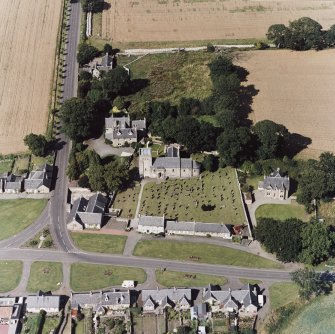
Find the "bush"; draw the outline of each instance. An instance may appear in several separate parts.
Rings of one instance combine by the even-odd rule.
[[[212,45],[214,44],[208,43],[207,46],[207,52],[213,53],[214,51],[215,53],[215,46]]]

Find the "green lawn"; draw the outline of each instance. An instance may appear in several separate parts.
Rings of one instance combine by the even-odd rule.
[[[142,240],[137,243],[133,255],[138,256],[185,261],[196,261],[192,257],[198,257],[197,262],[207,263],[211,264],[230,265],[245,267],[268,268],[282,268],[282,265],[273,261],[242,251],[220,246],[200,243],[182,242],[162,240]]]
[[[122,210],[120,216],[123,218],[127,218],[129,219],[134,218],[135,213],[138,201],[138,198],[140,190],[140,183],[135,183],[134,187],[121,191],[117,193],[113,204],[113,208],[120,209]]]
[[[23,264],[21,261],[12,261],[2,260],[4,261],[0,261],[0,293],[8,292],[16,288],[21,280]]]
[[[269,289],[270,295],[270,301],[271,307],[274,311],[280,307],[290,303],[298,300],[298,288],[296,284],[292,282],[282,282],[280,283],[275,283],[271,285]]]
[[[15,160],[13,168],[13,174],[17,174],[19,175],[28,171],[29,170],[30,160],[30,155],[26,155],[28,156],[19,156],[15,158]]]
[[[244,278],[239,278],[239,280],[240,280],[242,284],[246,284],[257,285],[263,283],[261,282],[263,281],[259,280]]]
[[[226,277],[222,276],[218,276],[210,275],[195,273],[190,273],[170,271],[166,271],[156,270],[156,281],[160,284],[166,287],[174,287],[172,286],[181,287],[200,287],[205,286],[209,284],[219,285],[223,285],[227,283]]]
[[[0,163],[0,174],[6,173],[7,172],[11,172],[13,165],[13,159],[7,159],[5,160],[1,160]]]
[[[42,327],[42,331],[39,331],[37,322],[38,316],[37,314],[29,314],[26,321],[25,321],[23,330],[25,333],[29,333],[33,334],[37,333],[44,334],[49,334],[59,326],[59,321],[60,321],[59,317],[51,317],[47,316],[45,317],[45,321]]]
[[[71,236],[76,246],[81,249],[85,251],[102,253],[119,254],[123,253],[124,248],[127,238],[126,236],[113,235],[101,234],[95,234],[75,233],[71,233]]]
[[[309,221],[310,216],[305,210],[304,206],[296,204],[265,204],[258,207],[256,211],[256,219],[263,218],[271,218],[281,220],[285,220],[291,218],[296,218],[300,219],[304,221]]]
[[[146,279],[146,274],[143,269],[127,267],[107,265],[99,265],[84,263],[75,263],[71,265],[71,275],[70,284],[71,288],[75,291],[85,291],[96,290],[122,284],[123,280],[134,280],[139,283],[143,283]]]
[[[31,170],[36,170],[36,169],[41,167],[42,166],[46,163],[50,164],[51,165],[53,164],[54,156],[52,155],[50,155],[46,157],[39,157],[32,155],[31,158]]]
[[[39,217],[47,203],[46,199],[19,199],[15,200],[0,200],[0,240],[8,238],[16,234],[26,228],[31,224]]]
[[[36,261],[31,265],[30,274],[27,286],[27,291],[34,293],[39,290],[46,291],[54,291],[60,288],[60,285],[56,285],[62,282],[63,277],[62,268],[62,264],[59,262],[52,262]]]
[[[160,183],[150,182],[145,185],[141,201],[140,213],[147,215],[155,215],[160,216],[164,215],[169,218],[176,218],[180,221],[197,221],[214,223],[235,224],[241,224],[246,223],[240,196],[240,191],[237,182],[234,169],[230,168],[220,169],[214,173],[205,172],[201,174],[201,179],[197,178],[182,180],[168,180]],[[203,204],[215,206],[212,211],[203,211],[201,207]]]
[[[292,334],[290,333],[299,334],[316,333],[320,334],[327,333],[334,333],[335,323],[334,310],[335,298],[335,294],[331,294],[327,296],[322,296],[317,298],[308,304],[305,305],[299,312],[290,322],[288,326],[283,330],[279,333],[286,334]]]

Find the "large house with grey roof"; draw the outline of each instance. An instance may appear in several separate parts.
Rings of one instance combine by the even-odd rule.
[[[235,312],[237,314],[242,317],[253,317],[257,315],[258,305],[258,298],[257,290],[252,285],[248,284],[238,290],[221,290],[215,286],[210,284],[203,289],[203,302],[210,304],[212,313],[217,313],[219,312],[227,314],[231,312]]]
[[[71,304],[72,310],[80,311],[80,309],[88,308],[92,308],[93,312],[99,315],[104,315],[111,312],[122,312],[125,310],[130,308],[131,304],[131,295],[129,290],[125,291],[114,290],[112,291],[81,293],[75,293],[71,294]]]
[[[86,65],[85,65],[80,69],[83,71],[91,73],[93,77],[100,79],[102,72],[107,72],[115,68],[115,64],[116,64],[115,60],[115,56],[112,56],[108,54],[110,53],[106,53],[101,59],[99,62],[99,60],[95,60]]]
[[[2,179],[3,192],[5,193],[12,194],[17,194],[23,191],[23,186],[24,176],[17,176],[13,174],[9,174],[7,177]]]
[[[101,228],[103,221],[104,214],[106,213],[108,202],[110,200],[99,193],[97,193],[92,196],[88,198],[82,196],[78,198],[73,202],[68,221],[67,226],[68,230],[98,229]]]
[[[130,120],[130,116],[116,117],[112,116],[113,117],[105,118],[105,138],[111,142],[112,142],[112,145],[118,147],[123,146],[127,143],[128,144],[135,143],[139,140],[140,135],[143,136],[146,130],[146,119],[140,120]]]
[[[180,145],[171,145],[165,147],[165,157],[158,157],[153,161],[152,153],[150,148],[141,148],[139,155],[139,173],[141,177],[156,178],[162,179],[169,178],[185,178],[196,177],[200,175],[201,167],[199,163],[190,158],[180,158]]]
[[[26,302],[26,308],[27,312],[32,313],[38,313],[42,310],[43,310],[48,313],[57,313],[60,311],[61,307],[61,296],[57,295],[53,295],[42,293],[44,292],[39,291],[36,295],[32,295],[27,297]]]
[[[38,169],[29,173],[28,178],[24,180],[24,188],[27,193],[46,193],[50,192],[52,180],[53,171],[53,167],[47,164],[46,164],[39,169]]]
[[[152,313],[159,314],[163,313],[166,308],[171,308],[184,311],[189,310],[192,305],[192,290],[185,288],[174,288],[170,289],[142,290],[141,295],[141,299],[143,307],[143,313]]]
[[[264,180],[259,182],[258,189],[264,191],[264,196],[276,199],[284,200],[288,198],[290,185],[290,180],[288,176],[283,176],[280,174],[280,170],[279,168],[274,172],[272,173],[268,176],[264,176]]]

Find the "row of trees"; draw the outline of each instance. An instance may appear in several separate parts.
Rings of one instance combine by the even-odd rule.
[[[330,256],[335,240],[335,234],[331,227],[313,220],[309,225],[297,219],[290,219],[283,221],[277,220],[270,218],[262,218],[257,221],[257,226],[255,230],[256,239],[263,245],[268,252],[276,254],[278,260],[285,262],[294,262],[299,261],[307,264],[316,265],[325,260]]]
[[[333,47],[335,44],[335,25],[331,26],[329,30],[323,30],[322,26],[316,21],[308,17],[303,17],[299,19],[291,22],[287,28],[284,24],[275,24],[270,26],[266,35],[268,39],[274,43],[279,48],[287,48],[299,51],[314,49],[320,50],[329,47]]]

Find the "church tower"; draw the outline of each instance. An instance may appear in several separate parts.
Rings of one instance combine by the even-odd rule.
[[[139,171],[140,177],[150,177],[151,175],[152,159],[151,148],[140,148],[139,157]]]

